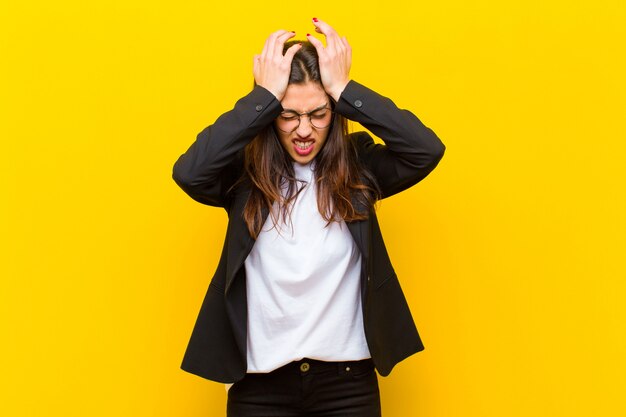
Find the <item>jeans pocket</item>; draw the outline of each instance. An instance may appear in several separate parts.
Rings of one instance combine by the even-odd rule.
[[[370,376],[375,373],[375,366],[371,360],[366,360],[360,362],[347,365],[346,369],[346,373],[353,378],[361,378],[365,377]]]
[[[351,373],[352,377],[355,378],[365,378],[369,376],[375,375],[375,371],[373,367],[369,369],[361,369]]]

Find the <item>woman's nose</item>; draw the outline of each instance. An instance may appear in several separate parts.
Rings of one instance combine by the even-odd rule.
[[[296,130],[296,134],[301,137],[309,137],[313,129],[310,120],[310,118],[306,117],[302,117],[301,116],[299,125]]]

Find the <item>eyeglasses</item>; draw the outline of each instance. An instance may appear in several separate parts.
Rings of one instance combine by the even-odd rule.
[[[290,110],[282,112],[276,119],[276,127],[283,132],[287,133],[291,133],[298,129],[300,125],[302,116],[307,116],[312,127],[319,129],[327,128],[331,124],[333,117],[333,112],[331,108],[327,107],[323,107],[306,113],[300,113]]]

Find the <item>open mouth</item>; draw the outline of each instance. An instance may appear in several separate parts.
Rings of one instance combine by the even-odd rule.
[[[294,148],[297,154],[303,156],[307,155],[313,150],[315,142],[314,140],[302,141],[297,140],[293,140]]]

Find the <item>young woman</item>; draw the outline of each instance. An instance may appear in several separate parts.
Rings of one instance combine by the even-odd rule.
[[[374,211],[374,202],[409,188],[427,176],[442,158],[445,147],[435,134],[409,111],[398,109],[393,102],[349,78],[351,47],[329,24],[313,18],[314,29],[326,37],[326,45],[308,33],[306,42],[289,41],[295,33],[281,30],[269,35],[261,54],[254,57],[254,89],[198,135],[196,140],[174,165],[173,179],[190,197],[201,203],[225,208],[230,218],[221,258],[205,296],[181,366],[183,370],[217,382],[234,383],[228,392],[227,416],[381,416],[377,374],[388,375],[395,364],[424,348],[386,250]],[[347,133],[347,118],[360,123],[386,143],[377,145],[367,132]]]

